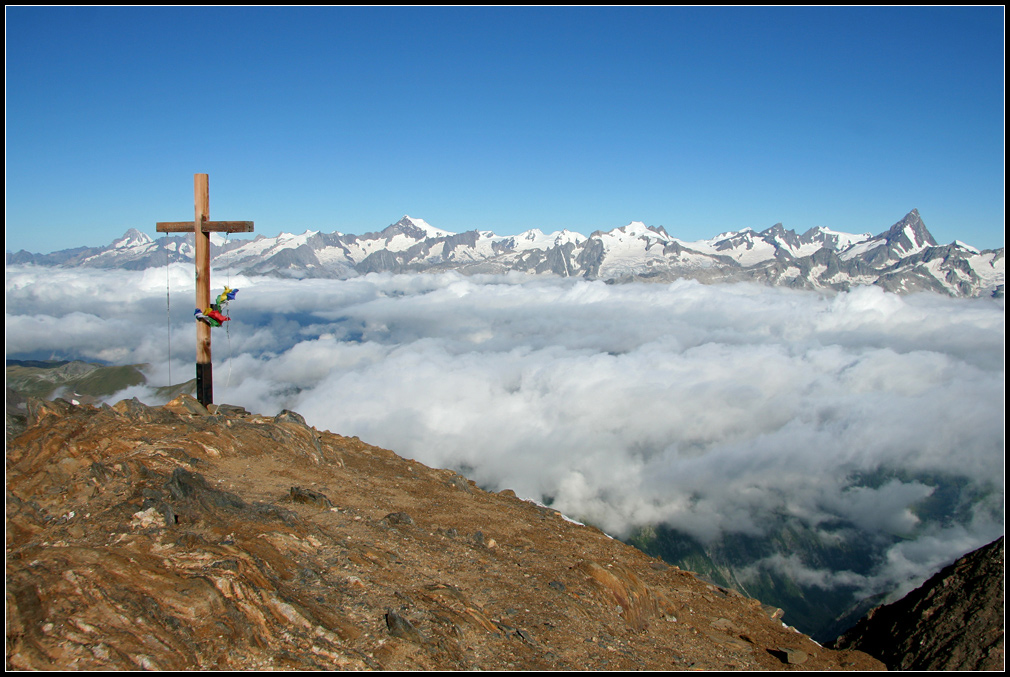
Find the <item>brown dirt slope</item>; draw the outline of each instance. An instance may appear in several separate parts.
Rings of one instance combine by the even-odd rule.
[[[830,651],[770,617],[758,602],[712,585],[508,492],[489,494],[453,471],[432,469],[363,442],[311,428],[294,412],[267,418],[224,406],[212,413],[185,396],[161,408],[147,407],[134,400],[100,408],[30,400],[26,431],[7,442],[7,667],[14,669],[268,669],[883,669],[882,664],[859,651]]]
[[[1004,566],[1005,556],[1004,537],[966,555],[942,570],[897,602],[875,608],[855,626],[836,640],[835,646],[860,649],[877,657],[894,670],[1003,670],[1005,665],[1004,648]]]

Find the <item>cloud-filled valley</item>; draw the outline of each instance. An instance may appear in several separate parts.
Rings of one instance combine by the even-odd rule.
[[[753,285],[631,284],[527,276],[369,275],[348,280],[291,280],[232,276],[216,270],[216,282],[241,289],[228,311],[233,321],[213,334],[215,399],[269,415],[292,408],[314,426],[361,438],[432,466],[460,468],[488,489],[510,488],[622,537],[647,524],[665,524],[706,543],[732,534],[759,536],[788,519],[828,539],[856,537],[883,543],[878,561],[862,573],[821,570],[782,553],[754,565],[788,572],[814,586],[850,585],[869,595],[926,575],[936,567],[1002,534],[1004,443],[1004,302],[990,299],[955,299],[929,294],[898,296],[870,286],[829,294]],[[6,278],[7,357],[99,359],[120,364],[145,362],[151,387],[169,383],[167,285],[171,288],[171,379],[179,383],[193,377],[192,267],[181,265],[143,271],[8,268]],[[154,404],[153,389],[140,387],[120,394]],[[952,500],[943,481],[961,488]]]

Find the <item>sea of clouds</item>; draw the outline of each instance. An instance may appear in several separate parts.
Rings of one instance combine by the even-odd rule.
[[[705,286],[696,282],[608,285],[603,282],[526,276],[371,275],[349,280],[290,280],[218,274],[214,282],[241,289],[228,311],[234,320],[214,332],[214,399],[266,414],[295,409],[313,426],[360,438],[436,467],[456,467],[488,489],[510,488],[622,537],[643,525],[665,523],[706,543],[734,533],[759,535],[785,516],[814,530],[843,521],[890,544],[871,575],[813,569],[785,552],[759,563],[815,586],[858,586],[865,594],[918,583],[940,566],[1003,534],[1005,331],[1003,300],[953,299],[930,294],[899,296],[869,286],[842,293],[819,293],[746,284]],[[189,380],[193,374],[192,266],[176,265],[144,272],[8,268],[6,278],[6,350],[8,357],[74,357],[119,363],[146,363],[151,386]],[[955,515],[923,521],[916,509],[937,490],[925,477],[953,477],[973,500]],[[134,388],[112,399],[132,397],[157,405],[152,389]],[[883,471],[892,479],[869,487],[854,479]]]

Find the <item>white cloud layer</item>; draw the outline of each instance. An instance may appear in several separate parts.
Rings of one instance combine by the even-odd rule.
[[[658,285],[451,275],[372,275],[345,281],[228,277],[240,291],[230,308],[231,327],[214,330],[215,399],[267,414],[294,408],[313,425],[383,446],[433,466],[467,468],[472,479],[492,488],[510,488],[527,497],[551,497],[555,508],[617,534],[660,521],[707,541],[732,533],[761,534],[776,517],[788,516],[814,528],[844,520],[867,534],[902,538],[878,569],[878,583],[904,581],[1003,533],[1004,399],[1004,306],[1002,301],[892,295],[871,287],[833,295],[744,285],[709,286],[687,281]],[[169,382],[166,282],[171,286],[173,381],[192,379],[192,270],[186,265],[140,273],[19,268],[6,271],[7,355],[55,353],[126,363],[147,362],[152,385]],[[934,493],[924,476],[962,477],[978,499],[970,518],[941,526],[923,523],[916,509]],[[806,570],[801,579],[873,587],[855,574]],[[858,487],[853,479],[883,470],[891,474],[887,482]],[[763,565],[795,572],[799,562],[784,555]]]

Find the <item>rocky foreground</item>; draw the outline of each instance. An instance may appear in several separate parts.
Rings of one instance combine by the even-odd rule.
[[[824,670],[884,669],[881,663],[858,651],[831,651],[785,625],[758,602],[710,584],[546,508],[516,498],[511,492],[488,494],[455,472],[429,468],[358,440],[315,430],[290,411],[270,418],[223,406],[211,413],[185,395],[162,408],[148,407],[134,400],[100,408],[30,399],[26,431],[7,439],[7,669],[601,669]]]

